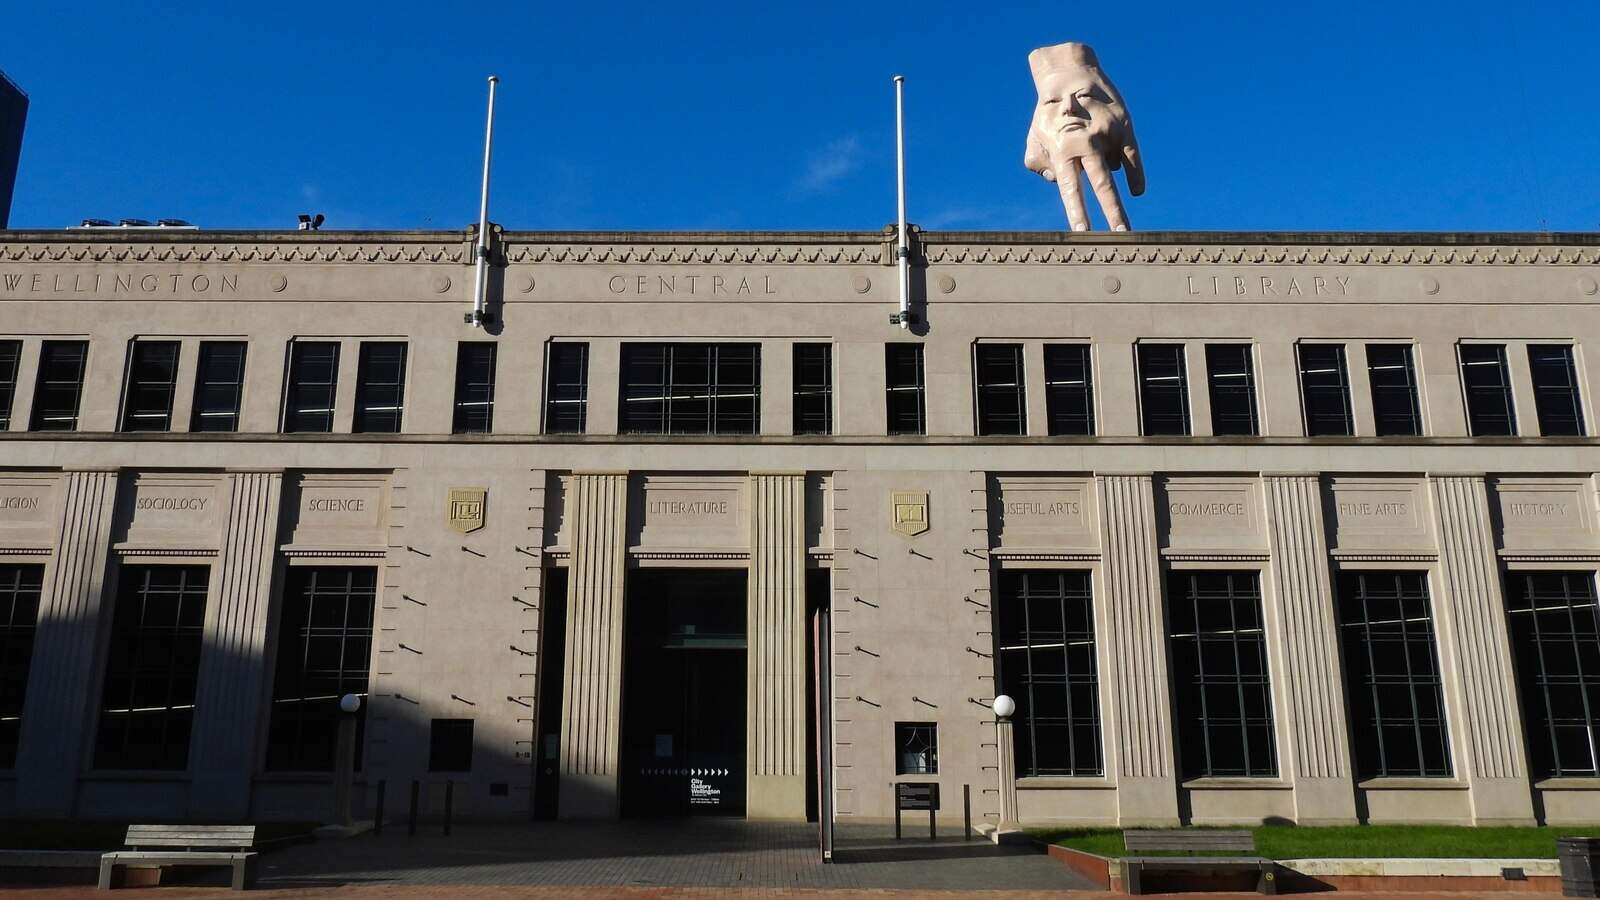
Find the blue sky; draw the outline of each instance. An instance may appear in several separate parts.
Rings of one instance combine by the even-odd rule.
[[[910,219],[932,229],[1064,229],[1058,193],[1020,165],[1033,94],[1025,56],[1034,46],[1074,39],[1092,44],[1129,103],[1146,163],[1150,189],[1128,206],[1135,229],[1600,231],[1600,2],[1230,2],[681,4],[372,2],[6,2],[0,13],[0,65],[32,98],[12,227],[61,227],[85,217],[182,217],[209,228],[291,227],[298,212],[324,212],[330,228],[458,228],[475,219],[486,74],[501,75],[492,218],[512,229],[877,229],[894,218],[892,73],[907,74]]]

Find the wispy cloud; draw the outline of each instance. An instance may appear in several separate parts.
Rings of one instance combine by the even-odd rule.
[[[1015,230],[1048,229],[1056,227],[1055,220],[1043,215],[1034,207],[1015,204],[1003,206],[949,206],[935,209],[928,215],[913,215],[912,219],[929,230],[971,229],[994,229]]]
[[[805,171],[797,184],[797,190],[806,193],[820,193],[828,190],[860,167],[861,153],[860,142],[854,135],[829,142],[808,160]]]

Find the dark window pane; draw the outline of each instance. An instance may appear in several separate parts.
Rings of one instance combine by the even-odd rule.
[[[793,430],[795,434],[831,434],[833,398],[832,379],[832,345],[824,343],[796,343],[793,347],[794,356],[793,389]]]
[[[1547,436],[1580,436],[1585,434],[1580,392],[1575,369],[1573,349],[1570,345],[1529,345],[1528,350],[1531,375],[1541,434]]]
[[[1504,347],[1500,345],[1462,344],[1459,348],[1463,384],[1465,392],[1470,433],[1475,436],[1507,436],[1516,434],[1511,386]]]
[[[1056,775],[1100,775],[1103,769],[1090,573],[1079,571],[1012,571],[1000,572],[995,616],[997,693],[1009,694],[1017,704],[1014,722],[1016,768],[1019,776]]]
[[[357,433],[396,433],[400,432],[404,408],[404,395],[407,354],[407,345],[402,342],[362,342],[360,349],[357,377],[356,404],[352,430]]]
[[[1413,436],[1422,434],[1422,425],[1411,346],[1407,344],[1367,344],[1366,351],[1374,414],[1375,433],[1380,436]]]
[[[209,571],[208,566],[124,566],[121,570],[105,673],[94,766],[103,769],[148,769],[181,770],[187,767],[191,728],[193,722]]]
[[[1025,435],[1027,430],[1026,419],[1025,380],[1022,345],[1010,344],[979,344],[975,347],[974,364],[977,395],[978,435]]]
[[[760,352],[759,344],[659,344],[625,343],[622,348],[622,382],[619,401],[619,429],[624,433],[673,434],[756,434],[759,430]]]
[[[1258,420],[1251,346],[1247,344],[1207,344],[1206,348],[1207,370],[1213,434],[1219,435],[1258,435]]]
[[[340,346],[337,342],[296,341],[291,344],[289,377],[283,430],[288,433],[327,433],[332,432]]]
[[[1338,608],[1352,730],[1359,777],[1447,777],[1451,775],[1442,689],[1425,572],[1343,572],[1338,579]]]
[[[432,772],[470,772],[472,768],[473,742],[473,719],[433,719],[430,728],[430,748],[428,769]]]
[[[12,769],[15,763],[42,588],[44,566],[40,565],[0,564],[0,769]]]
[[[492,433],[497,344],[489,342],[463,342],[458,345],[452,431],[456,433]]]
[[[588,343],[558,342],[550,344],[546,401],[546,432],[551,433],[584,433],[586,426],[588,354]]]
[[[1354,434],[1353,422],[1344,347],[1339,344],[1299,344],[1298,349],[1300,375],[1306,434],[1310,436],[1348,436]]]
[[[1142,433],[1146,435],[1186,435],[1190,433],[1190,426],[1184,346],[1180,344],[1152,344],[1142,343],[1137,346],[1139,370]]]
[[[1093,384],[1089,344],[1052,344],[1044,347],[1046,401],[1048,421],[1048,433],[1052,435],[1094,435]]]
[[[897,775],[929,774],[938,774],[937,728],[935,723],[919,722],[896,722],[895,727],[895,771]]]
[[[268,735],[267,768],[272,770],[329,771],[333,769],[340,697],[349,692],[367,698],[377,570],[370,567],[290,567],[278,627],[278,648]],[[367,702],[363,702],[357,714],[357,758],[359,766]]]
[[[0,431],[9,430],[18,376],[21,352],[21,342],[16,340],[0,340]]]
[[[1535,777],[1600,777],[1600,606],[1597,602],[1594,571],[1515,572],[1506,574],[1506,598],[1531,767]]]
[[[71,431],[76,430],[88,348],[86,341],[43,341],[41,347],[41,355],[30,426],[32,431]]]
[[[924,349],[922,344],[900,343],[888,343],[886,349],[887,433],[892,434],[926,434]]]
[[[231,341],[206,341],[200,345],[191,428],[194,432],[237,432],[239,424],[247,343]]]
[[[125,431],[169,431],[170,427],[180,345],[174,341],[135,341],[131,349],[121,429]]]
[[[1183,777],[1269,777],[1277,774],[1272,711],[1258,574],[1254,572],[1172,572],[1168,578],[1168,619],[1173,671],[1175,719]]]

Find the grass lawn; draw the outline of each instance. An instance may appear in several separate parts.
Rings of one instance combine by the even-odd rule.
[[[52,820],[0,820],[0,849],[31,850],[110,850],[123,848],[128,824],[123,822]],[[258,845],[285,838],[307,834],[316,825],[308,823],[265,823],[257,826],[256,839]]]
[[[1407,826],[1387,825],[1320,827],[1278,826],[1253,827],[1258,854],[1271,859],[1379,857],[1394,858],[1556,858],[1556,838],[1570,836],[1600,836],[1600,828]],[[1030,832],[1038,840],[1109,857],[1127,856],[1120,829],[1035,829]],[[1139,855],[1188,855],[1179,851]]]

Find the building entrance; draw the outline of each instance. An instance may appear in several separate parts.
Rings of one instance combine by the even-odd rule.
[[[744,570],[641,569],[630,572],[626,588],[622,722],[622,809],[625,816],[744,815],[746,782],[746,574]]]

